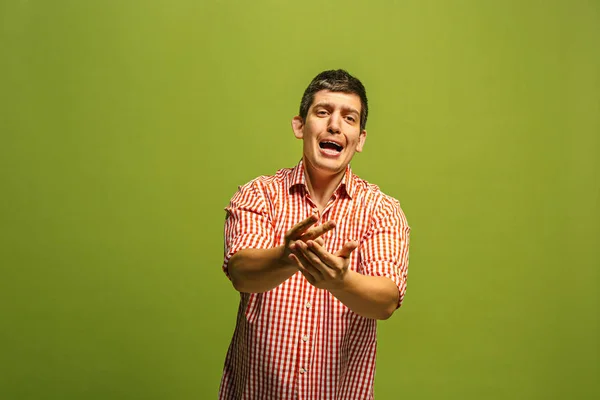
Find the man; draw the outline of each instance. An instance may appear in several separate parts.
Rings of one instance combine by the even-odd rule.
[[[279,170],[275,176],[262,176],[239,188],[226,209],[224,271],[241,295],[236,327],[226,358],[219,395],[221,399],[307,399],[312,400],[335,399],[372,399],[376,352],[376,321],[388,318],[401,305],[406,287],[410,230],[398,201],[382,193],[379,188],[353,175],[349,164],[356,152],[361,152],[365,143],[368,106],[365,89],[360,81],[343,70],[332,70],[317,74],[302,96],[299,115],[292,119],[292,127],[296,138],[303,140],[303,158],[295,168]]]

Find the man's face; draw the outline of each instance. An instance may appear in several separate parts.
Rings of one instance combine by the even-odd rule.
[[[366,131],[360,129],[360,122],[361,102],[359,96],[355,94],[325,90],[321,90],[314,95],[314,100],[308,111],[305,122],[298,116],[291,121],[295,135],[298,139],[303,139],[303,153],[306,167],[311,168],[314,172],[325,175],[332,175],[342,172],[351,160],[356,152],[361,152],[366,138]]]

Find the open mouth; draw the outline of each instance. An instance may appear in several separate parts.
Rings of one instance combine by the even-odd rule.
[[[335,142],[329,141],[321,141],[319,144],[320,148],[326,150],[334,151],[339,153],[343,150],[343,146]]]

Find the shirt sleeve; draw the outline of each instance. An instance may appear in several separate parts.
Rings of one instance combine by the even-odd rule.
[[[362,270],[364,275],[373,276],[382,276],[390,278],[398,287],[399,293],[397,308],[401,306],[406,290],[409,255],[409,242],[410,228],[398,201],[387,196],[382,199],[380,204],[375,211],[372,224],[368,233],[359,248]]]
[[[222,269],[229,278],[228,268],[228,264],[231,257],[240,250],[248,248],[269,248],[273,246],[273,240],[274,236],[272,222],[266,206],[266,202],[262,190],[256,182],[251,182],[243,186],[240,186],[230,201],[229,205],[225,209],[226,213],[226,217],[224,229],[224,260]]]

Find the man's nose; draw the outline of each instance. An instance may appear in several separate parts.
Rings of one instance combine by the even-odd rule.
[[[332,113],[329,119],[328,130],[329,133],[336,133],[334,134],[340,133],[340,120],[341,116],[337,113]]]

